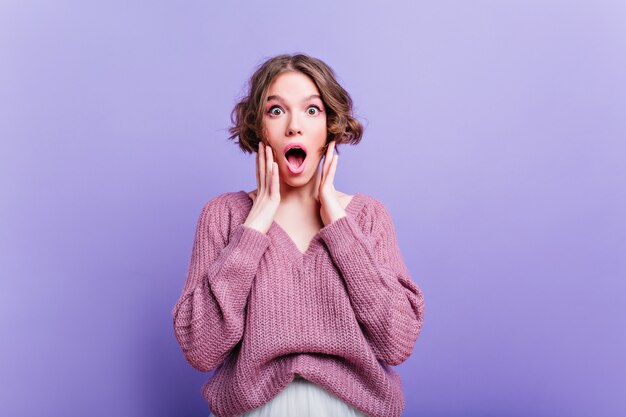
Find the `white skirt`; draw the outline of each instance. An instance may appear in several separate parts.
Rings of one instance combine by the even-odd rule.
[[[240,415],[239,417],[367,417],[367,416],[337,397],[316,384],[303,378],[298,376],[267,403],[257,408]],[[209,417],[216,417],[212,412]]]

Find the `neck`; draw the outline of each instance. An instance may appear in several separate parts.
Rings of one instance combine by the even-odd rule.
[[[321,165],[308,182],[300,186],[292,186],[280,180],[281,199],[281,203],[291,204],[306,205],[316,203],[320,200],[318,196],[319,190],[319,183],[321,179]]]

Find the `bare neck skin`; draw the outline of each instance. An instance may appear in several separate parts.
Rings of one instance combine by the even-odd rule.
[[[281,205],[314,206],[318,204],[319,200],[318,194],[319,192],[319,185],[321,178],[320,174],[322,168],[320,166],[308,182],[300,186],[292,186],[280,180]]]

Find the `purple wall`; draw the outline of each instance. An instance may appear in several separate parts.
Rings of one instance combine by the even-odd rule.
[[[277,3],[273,2],[186,2],[110,1],[104,2],[6,0],[0,3],[0,332],[0,416],[172,417],[209,415],[200,390],[208,375],[195,371],[185,361],[173,335],[171,312],[186,275],[197,217],[204,202],[221,192],[255,189],[254,156],[242,154],[226,137],[231,109],[256,65],[279,52],[306,52],[331,64],[355,101],[357,114],[367,126],[362,145],[343,148],[335,182],[339,191],[369,193],[385,203],[394,218],[405,260],[426,297],[426,322],[411,359],[399,366],[406,394],[406,416],[600,416],[626,416],[626,305],[624,298],[626,271],[626,3],[620,1],[392,2],[377,10],[358,2]]]

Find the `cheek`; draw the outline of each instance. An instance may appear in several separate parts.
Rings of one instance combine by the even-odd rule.
[[[271,123],[265,123],[264,126],[264,133],[266,140],[272,142],[273,138],[279,137],[281,136],[281,132],[285,132],[284,131],[283,127],[279,124],[274,122],[269,122]]]
[[[318,118],[311,122],[310,126],[309,127],[311,133],[317,138],[324,137],[325,139],[327,132],[327,124],[325,118]]]
[[[328,135],[327,127],[324,125],[317,133],[316,137],[316,141],[320,150],[319,149],[320,156],[323,155],[325,150],[323,148],[326,146]]]

